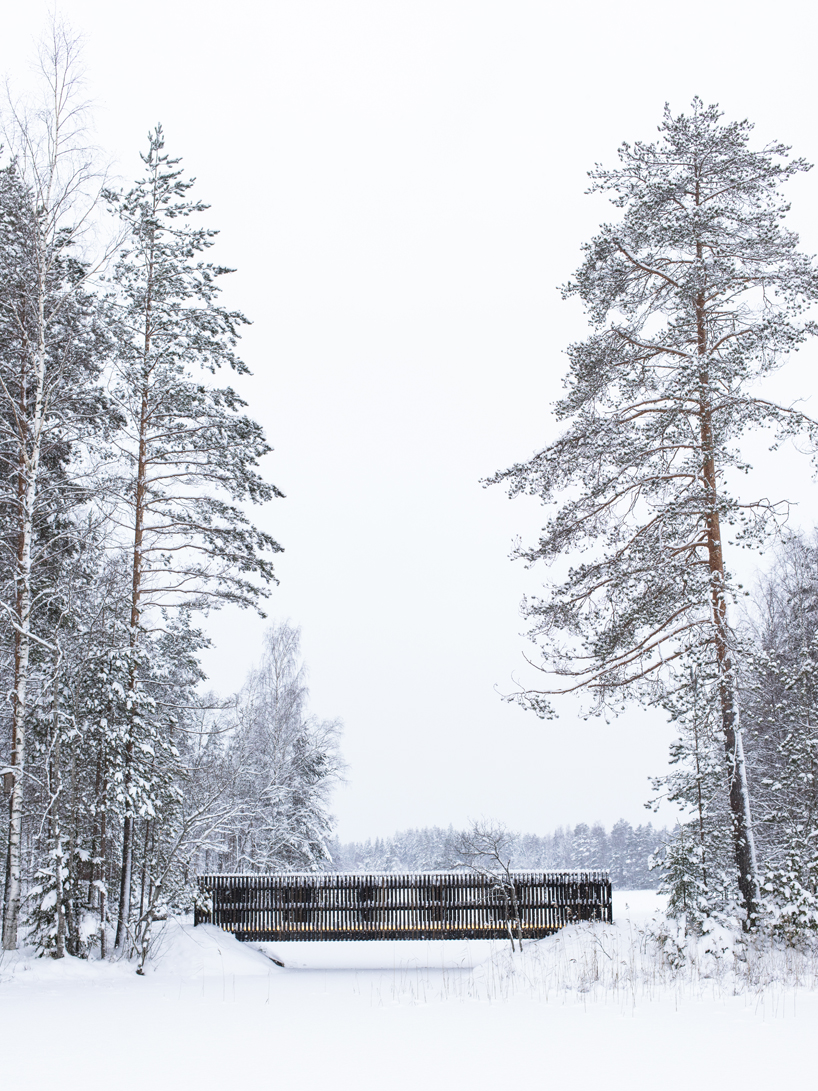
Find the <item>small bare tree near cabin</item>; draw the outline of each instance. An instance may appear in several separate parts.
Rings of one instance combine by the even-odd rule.
[[[483,819],[472,823],[469,829],[457,835],[451,848],[453,866],[466,866],[474,873],[490,880],[494,892],[502,901],[512,949],[515,950],[514,933],[515,930],[520,951],[522,947],[521,921],[515,882],[511,870],[515,845],[517,837],[501,823],[493,823]]]

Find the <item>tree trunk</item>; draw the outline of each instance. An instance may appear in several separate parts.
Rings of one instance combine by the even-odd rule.
[[[129,687],[131,698],[131,721],[125,753],[125,775],[126,809],[123,825],[123,846],[119,916],[115,944],[116,949],[121,946],[130,913],[130,886],[133,863],[134,818],[132,801],[130,797],[132,767],[134,750],[133,710],[137,684],[135,654],[138,648],[143,584],[143,544],[145,511],[148,495],[147,475],[148,467],[148,446],[147,442],[150,408],[150,385],[149,362],[150,358],[153,274],[153,251],[151,249],[145,306],[142,383],[138,443],[137,470],[133,496],[134,510],[134,541],[132,555],[132,588],[130,630],[130,643],[131,657]]]
[[[704,802],[702,794],[702,775],[700,760],[700,750],[698,704],[698,680],[694,672],[692,678],[692,690],[694,697],[694,709],[693,722],[695,762],[697,797],[697,808],[702,874],[702,879],[705,893],[708,889],[706,843],[704,820]]]
[[[140,885],[140,896],[139,915],[140,921],[143,916],[145,907],[146,895],[146,887],[148,872],[148,858],[150,846],[150,837],[151,823],[146,818],[145,825],[144,850],[141,870]],[[150,900],[150,896],[148,892],[148,900]]]
[[[132,794],[132,771],[134,752],[134,701],[138,683],[135,660],[139,642],[140,604],[142,588],[142,553],[145,488],[146,456],[145,423],[147,411],[147,389],[143,390],[137,477],[135,485],[135,526],[132,565],[132,592],[130,626],[130,653],[129,684],[130,704],[128,734],[125,750],[124,774],[125,810],[123,821],[122,857],[119,910],[115,946],[118,950],[123,942],[130,914],[131,881],[133,861],[134,816]]]
[[[15,686],[13,696],[11,766],[14,774],[10,801],[6,887],[4,900],[3,945],[4,950],[15,950],[17,946],[18,923],[21,899],[21,862],[23,783],[25,768],[25,747],[26,741],[23,715],[26,703],[26,690],[28,669],[29,644],[18,632],[15,642]]]
[[[67,942],[66,947],[69,954],[76,956],[81,955],[80,914],[79,861],[77,851],[79,840],[79,826],[80,818],[77,801],[76,747],[74,738],[70,743],[69,777],[70,783],[70,795],[69,812],[72,818],[68,828],[66,855],[68,871],[68,884],[65,894],[65,909]]]
[[[130,912],[130,904],[132,869],[133,853],[133,817],[132,813],[126,813],[123,823],[123,833],[122,862],[120,880],[120,894],[118,919],[114,945],[116,949],[120,949],[124,943]]]
[[[751,808],[735,686],[735,672],[729,649],[723,549],[719,514],[711,386],[706,357],[708,349],[704,290],[696,298],[698,352],[702,365],[699,375],[699,406],[701,442],[703,455],[702,476],[706,499],[704,516],[711,592],[711,609],[718,676],[718,690],[729,787],[729,796],[735,857],[738,874],[738,884],[746,913],[744,928],[750,928],[758,913],[759,884],[752,825]],[[704,260],[700,242],[697,247],[698,261]]]
[[[102,783],[102,790],[100,796],[100,805],[101,809],[100,822],[99,856],[101,863],[100,875],[101,881],[99,892],[100,940],[100,956],[103,960],[107,955],[106,934],[106,901],[107,879],[106,864],[107,842],[107,792],[108,788],[107,773],[104,773]]]
[[[61,759],[58,714],[55,695],[53,722],[54,738],[49,772],[50,816],[50,824],[51,840],[54,846],[55,888],[55,911],[57,919],[56,945],[54,957],[59,959],[65,957],[65,896],[63,870],[63,854],[62,831],[60,810],[61,772],[60,763]]]
[[[40,284],[39,342],[33,370],[33,400],[29,410],[24,372],[21,383],[21,417],[20,452],[18,466],[19,525],[15,580],[17,587],[15,618],[14,688],[12,703],[12,732],[11,765],[14,774],[9,819],[7,881],[4,902],[3,949],[16,950],[22,889],[21,874],[21,857],[26,739],[25,721],[31,640],[32,610],[31,584],[32,570],[32,546],[42,430],[45,370],[44,317],[44,285]]]
[[[516,891],[516,887],[513,878],[509,875],[508,880],[511,893],[512,906],[516,927],[519,949],[521,952],[523,943],[522,938],[522,929],[521,916]]]

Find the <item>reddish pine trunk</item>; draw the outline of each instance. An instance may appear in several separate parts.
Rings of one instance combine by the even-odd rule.
[[[705,357],[708,349],[704,291],[696,299],[698,352],[703,361],[699,376],[699,399],[700,431],[703,455],[702,476],[706,495],[705,524],[711,592],[711,610],[718,675],[718,690],[729,787],[729,804],[731,813],[734,852],[738,875],[738,883],[747,916],[744,927],[749,927],[758,913],[759,887],[752,824],[751,809],[735,689],[735,672],[729,649],[724,561],[718,501],[712,402],[709,374]],[[701,245],[697,243],[697,254],[700,261],[704,258]]]

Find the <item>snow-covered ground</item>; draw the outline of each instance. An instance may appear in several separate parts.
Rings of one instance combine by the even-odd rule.
[[[570,928],[511,957],[507,944],[485,942],[282,944],[264,948],[287,965],[281,970],[260,950],[241,945],[217,929],[170,922],[144,978],[136,976],[133,964],[35,959],[21,953],[0,958],[0,1084],[30,1089],[111,1086],[128,1089],[318,1088],[446,1089],[569,1086],[573,1089],[721,1088],[766,1089],[793,1082],[808,1087],[815,1068],[813,1040],[818,1026],[818,973],[815,960],[754,957],[736,969],[733,957],[704,956],[681,974],[657,958],[644,938],[644,926],[660,904],[656,895],[636,891],[615,897],[616,925]]]

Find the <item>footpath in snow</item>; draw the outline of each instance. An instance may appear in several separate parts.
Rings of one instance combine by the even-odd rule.
[[[645,923],[659,907],[657,896],[639,891],[615,896],[615,926],[575,926],[511,956],[507,943],[467,941],[435,942],[291,943],[250,948],[213,927],[168,922],[144,977],[136,976],[133,964],[32,958],[25,952],[0,958],[0,1064],[3,1086],[85,1088],[109,1083],[124,1091],[140,1088],[207,1091],[229,1087],[328,1089],[438,1089],[569,1086],[573,1089],[718,1089],[735,1085],[749,1091],[794,1083],[808,1087],[815,1069],[813,1040],[818,1024],[818,987],[814,959],[762,958],[735,973],[733,957],[703,957],[692,972],[675,973],[644,938]],[[281,969],[267,954],[286,962]]]

